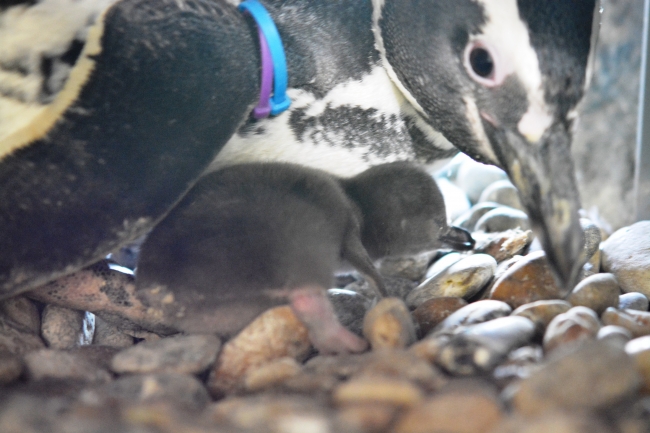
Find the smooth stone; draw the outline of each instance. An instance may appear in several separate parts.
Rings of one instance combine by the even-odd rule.
[[[510,229],[502,232],[494,233],[490,233],[478,232],[473,234],[476,244],[474,250],[477,253],[484,253],[494,257],[498,263],[508,260],[518,255],[525,254],[534,237],[531,230]]]
[[[644,336],[633,339],[626,343],[624,348],[626,353],[633,358],[637,369],[643,379],[643,388],[646,393],[650,392],[650,336]]]
[[[49,348],[57,349],[65,349],[77,346],[91,344],[93,338],[95,323],[95,317],[92,313],[70,309],[53,305],[47,305],[43,311],[42,322],[42,329],[41,333]]]
[[[624,310],[629,309],[643,311],[648,311],[649,305],[650,303],[647,296],[642,293],[638,292],[629,292],[620,295],[618,309]]]
[[[211,394],[216,397],[232,393],[242,388],[245,375],[249,369],[258,367],[279,358],[288,357],[301,361],[309,354],[311,347],[307,329],[297,318],[289,306],[271,308],[259,316],[250,324],[224,345],[208,377],[207,387]]]
[[[443,256],[431,263],[427,270],[424,278],[428,279],[440,273],[462,259],[466,256],[457,252],[451,252]]]
[[[373,300],[362,295],[354,291],[345,289],[328,289],[327,296],[333,307],[337,317],[342,325],[356,334],[361,335],[363,331],[363,318],[373,305]]]
[[[387,277],[405,278],[414,281],[420,281],[425,274],[430,262],[436,254],[435,250],[415,255],[403,256],[394,256],[386,257],[380,261],[378,269],[381,275]]]
[[[608,341],[621,346],[625,346],[632,338],[630,331],[625,328],[618,326],[611,325],[607,325],[600,328],[596,336],[597,340],[603,340]]]
[[[443,348],[448,344],[452,337],[446,333],[435,333],[428,336],[409,347],[408,351],[417,357],[431,364],[434,364],[440,355]]]
[[[99,400],[103,397],[109,401],[115,399],[124,403],[145,403],[168,402],[192,410],[199,410],[205,407],[210,400],[208,393],[202,383],[192,375],[175,373],[158,373],[156,374],[147,374],[122,377],[96,390]]]
[[[403,414],[398,421],[393,431],[397,433],[429,433],[433,432],[456,433],[473,433],[486,431],[501,422],[506,416],[503,406],[495,392],[477,385],[473,386],[459,387],[441,392],[424,400]]]
[[[478,203],[473,206],[467,211],[454,220],[453,221],[452,225],[472,231],[476,225],[479,219],[486,213],[500,206],[499,204],[491,202],[485,202],[481,203]]]
[[[566,301],[562,300],[543,300],[525,304],[519,307],[512,312],[512,316],[520,316],[528,318],[535,323],[538,333],[542,335],[551,321],[557,316],[570,310],[572,305]]]
[[[581,278],[585,278],[592,275],[597,274],[601,272],[600,266],[601,260],[601,253],[599,249],[589,258],[589,260],[583,265]]]
[[[585,257],[590,258],[599,251],[601,240],[601,232],[599,227],[594,223],[590,220],[586,218],[580,218],[580,224],[584,234],[585,242],[584,248],[585,252]]]
[[[603,341],[594,340],[583,343],[576,350],[558,353],[561,355],[552,358],[540,369],[531,375],[531,377],[520,382],[512,398],[512,404],[516,411],[527,416],[532,416],[556,409],[570,412],[581,409],[596,409],[609,406],[634,394],[641,384],[641,378],[635,367],[634,361],[620,348]]]
[[[467,326],[489,321],[501,317],[507,316],[512,312],[512,308],[504,302],[492,300],[483,300],[471,303],[459,309],[450,315],[439,324],[435,329],[436,332],[441,331],[450,331],[461,326]]]
[[[252,392],[264,390],[280,384],[291,378],[296,376],[302,372],[302,367],[295,359],[288,357],[284,357],[250,370],[246,372],[244,379],[244,386],[246,390]]]
[[[551,320],[544,334],[543,343],[544,350],[548,353],[559,348],[566,348],[567,346],[581,343],[587,340],[595,339],[600,327],[598,316],[593,310],[583,306],[577,306],[572,308],[565,313],[560,314]]]
[[[464,191],[445,178],[435,178],[435,180],[443,197],[448,221],[453,221],[468,210],[470,209],[471,203]]]
[[[531,229],[530,222],[527,214],[523,211],[509,207],[501,206],[483,215],[477,222],[474,228],[474,231],[495,232],[500,232],[515,229],[527,230]]]
[[[41,329],[41,321],[40,314],[36,305],[29,299],[23,296],[17,296],[0,302],[0,315],[3,315],[16,324],[25,328],[25,330],[34,334],[39,334]]]
[[[482,323],[466,327],[453,336],[447,345],[443,347],[437,359],[437,364],[451,374],[456,375],[467,376],[490,371],[512,350],[530,343],[535,334],[535,324],[528,319],[518,316],[507,316],[498,318]]]
[[[384,432],[389,430],[393,423],[395,418],[401,411],[400,407],[385,403],[370,402],[370,403],[365,402],[363,403],[349,403],[339,409],[337,413],[337,421],[349,428],[353,432]]]
[[[569,295],[566,300],[575,306],[584,306],[590,308],[599,315],[603,313],[608,307],[617,307],[619,304],[619,298],[620,288],[613,274],[607,273],[600,273],[588,277],[579,282]]]
[[[407,407],[413,406],[423,399],[424,395],[423,391],[418,387],[409,381],[404,379],[381,377],[361,377],[344,382],[335,389],[332,395],[332,399],[336,405],[343,405],[359,403],[384,403],[392,406]]]
[[[540,251],[526,255],[504,273],[493,285],[490,294],[491,299],[503,301],[515,308],[528,303],[540,300],[558,299],[562,297],[551,270],[544,252]]]
[[[457,297],[442,297],[430,299],[419,305],[412,313],[414,319],[419,327],[419,331],[421,335],[426,335],[441,322],[454,312],[469,304],[464,299]]]
[[[158,341],[143,342],[127,349],[122,350],[113,357],[111,363],[111,370],[117,373],[180,373],[197,374],[206,370],[215,360],[221,345],[219,338],[213,335],[190,335],[165,338]]]
[[[619,284],[624,292],[640,292],[647,296],[650,296],[650,221],[640,221],[630,226],[619,229],[605,241],[601,243],[601,259],[603,271],[613,273],[616,277]]]
[[[12,383],[20,377],[23,371],[24,366],[20,356],[11,353],[6,351],[0,351],[0,386]]]
[[[506,206],[523,211],[525,210],[520,200],[518,191],[514,185],[509,180],[506,179],[494,182],[486,187],[481,194],[478,201],[479,203],[484,202],[493,202],[501,205]]]
[[[24,326],[17,330],[17,326],[14,321],[8,319],[0,314],[0,352],[8,352],[17,355],[22,355],[31,351],[40,349],[45,347],[45,344],[40,336],[24,330]]]
[[[494,282],[501,278],[501,276],[505,274],[505,272],[526,256],[520,255],[516,255],[511,258],[498,263],[497,268],[495,272],[494,278]]]
[[[615,433],[602,421],[595,418],[588,413],[570,413],[560,410],[554,410],[543,413],[538,416],[531,417],[525,416],[511,416],[487,432],[489,433]]]
[[[393,349],[402,349],[407,347],[417,340],[417,336],[413,319],[405,303],[401,299],[395,298],[384,298],[375,305],[365,316],[363,323],[363,335],[370,343],[372,350]]]
[[[27,374],[31,380],[56,379],[68,379],[94,383],[105,383],[111,381],[111,374],[105,369],[83,356],[82,353],[65,350],[47,349],[40,349],[42,350],[33,351],[25,355],[24,360]]]
[[[634,338],[650,334],[650,312],[634,310],[620,310],[609,307],[605,311],[600,317],[604,325],[615,325],[623,327],[629,330]]]
[[[460,164],[455,181],[455,184],[465,192],[471,201],[475,203],[479,200],[480,196],[485,189],[487,187],[494,182],[508,178],[505,172],[499,168],[491,165],[483,164],[469,159]]]
[[[421,304],[426,301],[433,298],[454,296],[466,299],[470,298],[477,293],[488,283],[493,276],[496,269],[497,264],[493,257],[485,254],[476,254],[465,257],[438,274],[426,280],[407,295],[406,299],[407,305],[411,308],[416,308]]]
[[[648,336],[644,336],[632,339],[625,345],[625,350],[628,355],[633,355],[641,352],[650,351],[650,335],[646,335]]]
[[[104,320],[100,316],[95,316],[95,331],[93,337],[93,345],[100,345],[119,348],[126,348],[134,345],[134,338],[131,336],[120,331],[118,327]]]
[[[536,345],[527,345],[514,350],[507,355],[506,359],[497,366],[493,372],[493,376],[499,386],[503,388],[514,381],[524,379],[531,376],[532,372],[539,368],[544,356],[542,348]]]

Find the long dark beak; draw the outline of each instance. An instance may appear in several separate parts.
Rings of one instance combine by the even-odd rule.
[[[491,128],[498,147],[495,151],[514,185],[518,188],[522,203],[527,209],[533,230],[540,240],[558,280],[559,286],[567,294],[576,284],[582,267],[585,261],[584,246],[584,237],[579,220],[580,201],[575,179],[573,162],[570,151],[571,138],[566,126],[559,123],[549,127],[537,143],[530,143],[520,134],[509,129]]]
[[[439,239],[443,242],[448,245],[452,248],[459,251],[470,250],[474,247],[475,241],[472,236],[470,232],[462,228],[454,226],[450,226],[445,232],[440,235]]]

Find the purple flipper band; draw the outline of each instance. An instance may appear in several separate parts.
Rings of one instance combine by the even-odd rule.
[[[260,43],[261,61],[261,74],[260,97],[258,104],[253,111],[253,117],[257,119],[267,118],[272,110],[269,103],[272,89],[273,79],[273,62],[270,50],[267,41],[261,28],[258,28],[259,39]]]

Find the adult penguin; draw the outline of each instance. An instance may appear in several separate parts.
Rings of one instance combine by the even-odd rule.
[[[24,291],[96,261],[119,246],[147,232],[170,210],[216,157],[213,167],[242,161],[263,160],[289,161],[350,176],[379,163],[400,160],[431,162],[461,150],[476,159],[503,167],[517,187],[561,283],[570,288],[580,268],[583,238],[578,219],[579,203],[569,149],[573,110],[585,90],[595,11],[595,0],[546,0],[350,0],[315,2],[292,0],[261,0],[275,22],[284,43],[292,107],[277,117],[256,121],[248,117],[259,96],[260,53],[256,23],[226,0],[107,0],[103,2],[45,0],[39,3],[12,1],[0,13],[19,17],[49,5],[75,23],[47,25],[47,12],[39,15],[38,31],[54,31],[57,37],[38,44],[26,43],[31,38],[0,36],[0,283],[0,298]],[[16,36],[22,28],[12,29],[10,19],[4,33]],[[106,8],[98,16],[94,4]],[[54,40],[61,42],[53,48],[46,44]]]

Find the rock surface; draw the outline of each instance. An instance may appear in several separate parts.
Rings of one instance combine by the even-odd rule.
[[[618,230],[601,244],[602,258],[602,266],[605,271],[614,274],[624,292],[640,292],[647,296],[650,296],[650,246],[647,241],[650,237],[650,221],[641,221]]]

